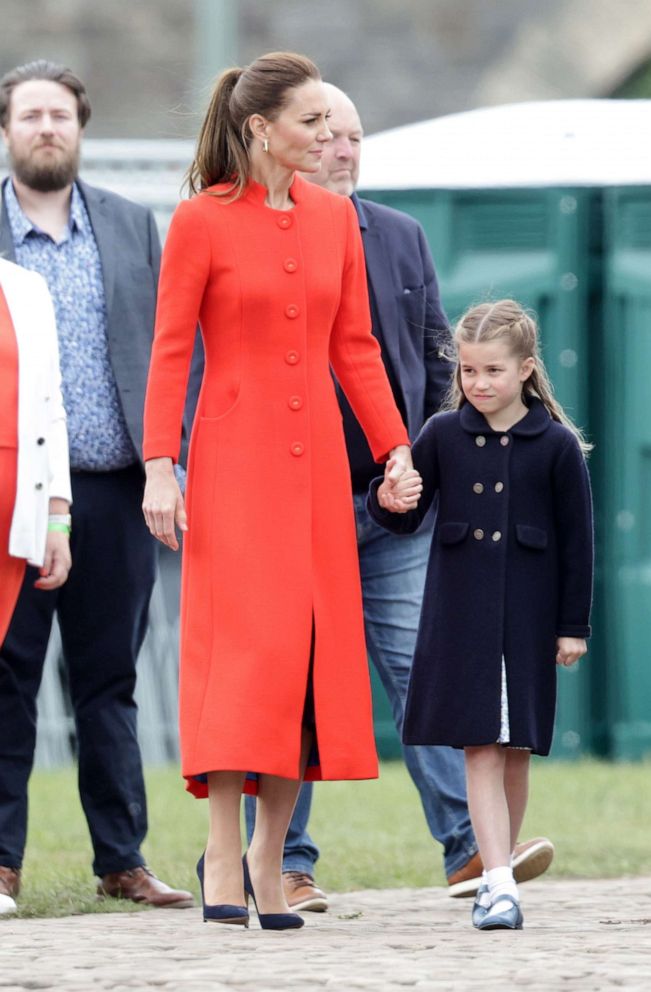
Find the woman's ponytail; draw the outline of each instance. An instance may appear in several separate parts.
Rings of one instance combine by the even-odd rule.
[[[234,123],[231,107],[232,94],[244,70],[236,67],[225,70],[220,76],[214,89],[198,138],[195,156],[186,175],[186,182],[192,196],[211,186],[220,183],[228,183],[232,187],[227,191],[239,196],[249,177],[249,161],[244,137]]]

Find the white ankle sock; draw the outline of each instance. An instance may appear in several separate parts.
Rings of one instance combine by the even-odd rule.
[[[517,888],[510,865],[488,870],[486,873],[486,878],[489,889],[491,901],[491,912],[500,912],[511,907],[511,903],[507,900],[501,900],[500,897],[508,895],[519,901]]]

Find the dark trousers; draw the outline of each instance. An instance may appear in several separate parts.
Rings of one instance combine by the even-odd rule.
[[[12,621],[0,653],[0,865],[21,868],[27,829],[27,788],[33,762],[36,737],[36,702],[54,612],[58,617],[77,731],[80,797],[89,827],[94,853],[93,871],[99,876],[144,864],[140,849],[148,826],[141,758],[137,737],[137,709],[134,699],[137,656],[146,632],[148,608],[156,571],[156,548],[142,517],[143,473],[138,465],[123,470],[103,473],[72,473],[73,521],[71,544],[73,565],[66,585],[49,593],[32,588],[38,571],[29,567]]]

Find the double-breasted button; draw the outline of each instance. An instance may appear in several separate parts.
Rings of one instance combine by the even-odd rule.
[[[37,482],[35,485],[35,490],[39,491],[43,489],[43,483],[41,482]]]
[[[39,446],[44,444],[45,442],[45,438],[43,437],[39,437],[36,442]]]
[[[286,363],[290,365],[296,365],[300,360],[300,355],[298,351],[294,350],[290,350],[286,352],[285,359]]]
[[[281,214],[277,219],[277,223],[280,228],[286,230],[292,226],[293,220],[289,215],[285,214]]]
[[[492,535],[492,541],[496,543],[500,541],[502,536],[502,535],[500,531],[494,531]]]
[[[289,398],[288,402],[289,408],[296,411],[301,409],[303,405],[303,400],[299,395],[294,395]]]
[[[297,269],[298,265],[296,260],[290,257],[285,260],[283,264],[284,270],[289,273],[294,273]]]
[[[475,439],[475,444],[479,447],[483,447],[486,443],[486,437],[482,435],[478,435]]]
[[[496,482],[494,488],[496,493],[500,493],[504,490],[504,485],[501,481],[497,481],[499,482]]]
[[[500,444],[503,446],[507,446],[509,443],[509,438],[507,435],[503,435],[500,439]]]
[[[484,489],[484,485],[479,482],[475,482],[477,483],[473,484],[473,489],[474,493],[479,494],[483,493]]]
[[[476,540],[481,540],[485,537],[484,532],[481,528],[478,528],[473,531],[473,535]]]
[[[295,304],[288,304],[285,309],[285,315],[290,319],[294,319],[298,317],[300,313],[300,308]]]
[[[298,457],[302,456],[304,452],[304,444],[298,441],[294,441],[290,446],[290,450],[293,456]]]

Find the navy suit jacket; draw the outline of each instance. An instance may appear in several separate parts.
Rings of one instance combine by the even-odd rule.
[[[161,251],[159,237],[152,211],[106,190],[77,181],[86,205],[101,259],[108,322],[107,331],[110,358],[129,433],[138,457],[142,458],[143,409],[155,317],[156,297]],[[0,255],[15,262],[15,252],[9,223],[3,200],[0,221]]]
[[[438,411],[449,385],[453,364],[440,354],[450,341],[447,318],[440,301],[438,283],[432,258],[422,226],[409,215],[353,194],[352,199],[358,215],[365,253],[367,274],[376,301],[385,363],[390,363],[394,378],[401,391],[402,408],[406,415],[408,432],[413,441],[429,416]]]

